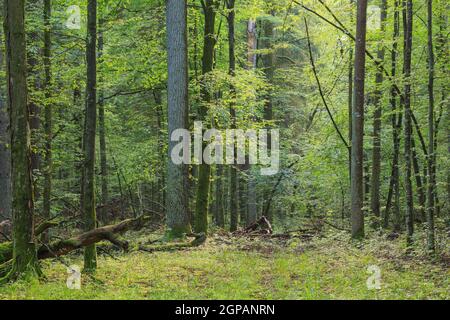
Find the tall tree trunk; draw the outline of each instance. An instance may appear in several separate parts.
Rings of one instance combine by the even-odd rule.
[[[411,180],[412,154],[412,148],[411,144],[412,134],[411,103],[411,69],[412,47],[412,31],[413,21],[412,0],[403,1],[403,11],[404,39],[404,77],[406,81],[404,95],[404,116],[405,120],[404,129],[404,145],[405,167],[405,179],[406,201],[406,207],[405,218],[407,233],[407,245],[409,248],[412,244],[412,238],[414,230],[414,226],[413,211],[414,207],[413,202],[413,193]]]
[[[100,149],[100,159],[101,181],[101,202],[104,206],[107,204],[109,196],[108,195],[108,178],[107,155],[106,139],[105,118],[104,95],[104,90],[102,87],[99,91],[98,108],[99,141]],[[99,20],[98,47],[98,55],[100,66],[101,66],[103,57],[104,39],[104,21],[102,17]],[[103,83],[103,78],[100,72],[100,83]]]
[[[211,166],[203,162],[199,165],[198,176],[198,182],[196,199],[195,222],[195,231],[198,233],[202,232],[207,233],[208,223],[208,205],[210,185]],[[204,16],[205,20],[204,33],[204,42],[202,62],[202,73],[204,76],[213,71],[214,59],[214,48],[216,43],[215,34],[215,20],[217,5],[216,0],[204,0]],[[203,121],[207,121],[208,105],[212,99],[212,95],[207,86],[205,78],[201,88],[202,103],[200,105],[198,111],[198,120]],[[204,150],[206,146],[206,142],[203,142],[202,150]]]
[[[6,51],[8,106],[10,114],[12,194],[13,236],[13,268],[7,279],[16,278],[24,274],[35,275],[41,275],[37,259],[34,232],[34,212],[33,189],[31,166],[31,150],[28,102],[26,50],[24,12],[24,0],[4,0],[4,20]]]
[[[0,190],[2,190],[2,194],[0,198],[0,219],[12,219],[11,208],[12,202],[11,195],[11,159],[10,138],[8,129],[9,127],[9,121],[8,108],[5,95],[6,91],[6,86],[3,85],[5,79],[1,75],[0,82],[1,83],[0,90]],[[4,56],[3,45],[0,48],[0,74],[3,74],[4,68]],[[0,28],[0,43],[4,44],[3,35],[3,28]],[[2,4],[0,10],[4,9]],[[0,12],[1,16],[3,17],[3,12]]]
[[[96,58],[97,36],[97,0],[88,0],[87,38],[86,55],[87,68],[86,107],[85,118],[84,141],[84,173],[83,204],[84,224],[84,230],[89,231],[96,228],[96,210],[95,187],[95,150],[97,110],[97,62]],[[91,272],[95,271],[97,264],[96,249],[95,244],[85,247],[84,256],[84,271]]]
[[[238,181],[239,177],[236,165],[236,157],[230,169],[230,231],[236,231],[239,223],[239,198]],[[235,73],[236,64],[235,55],[235,13],[234,8],[235,4],[235,0],[229,0],[227,3],[227,9],[229,10],[227,18],[228,26],[228,35],[229,57],[229,74],[234,77]],[[236,111],[234,107],[234,102],[230,102],[230,107],[231,125],[232,129],[236,129]],[[235,96],[235,89],[231,84],[230,91]],[[234,152],[236,156],[236,145],[234,145]]]
[[[247,211],[248,211],[246,224],[248,226],[256,222],[257,218],[257,201],[256,178],[256,173],[252,169],[252,165],[249,164],[248,174],[247,195],[248,200]],[[256,69],[256,63],[257,57],[256,53],[257,47],[257,38],[256,21],[252,19],[249,19],[247,27],[247,59],[248,67],[252,70]]]
[[[381,103],[382,93],[381,88],[383,81],[383,72],[378,67],[376,75],[376,90],[374,96],[374,101],[375,107],[373,123],[373,142],[371,188],[371,209],[373,214],[378,218],[380,217],[380,185],[381,163],[381,125],[382,107]],[[387,0],[381,0],[381,11],[380,15],[381,31],[382,36],[384,36],[385,30],[385,24],[387,16]],[[384,44],[380,44],[377,55],[377,58],[380,63],[383,63],[385,56]],[[376,227],[379,225],[377,220]]]
[[[392,165],[390,183],[388,194],[386,207],[383,222],[383,227],[388,229],[390,215],[390,211],[392,206],[392,200],[394,197],[394,231],[399,231],[399,217],[400,215],[398,198],[399,190],[399,165],[400,143],[400,133],[402,122],[402,116],[397,109],[397,93],[394,87],[394,83],[391,86],[390,97],[390,101],[392,114],[391,119],[393,144],[394,148],[392,158]],[[394,82],[395,80],[397,69],[398,48],[399,28],[399,14],[398,9],[399,5],[397,0],[394,2],[394,10],[393,43],[391,53],[391,76]]]
[[[268,83],[272,84],[274,80],[275,70],[275,58],[273,46],[274,28],[275,27],[274,23],[270,17],[265,17],[260,19],[261,37],[258,42],[259,48],[257,49],[267,50],[261,56],[261,65],[266,79]],[[264,120],[268,122],[273,121],[273,105],[272,92],[270,92],[265,96],[264,115]],[[266,213],[268,219],[272,222],[272,211],[267,205],[271,190],[270,183],[270,177],[265,177],[266,181],[265,185],[269,186],[263,190],[264,195],[263,199],[263,207],[269,209]],[[271,152],[271,137],[269,132],[267,135],[267,146],[268,152]],[[271,125],[266,125],[266,129],[270,129]]]
[[[353,49],[350,44],[349,54],[348,77],[348,91],[347,95],[348,95],[347,99],[348,107],[347,105],[348,111],[348,137],[349,145],[352,146],[352,120],[353,98],[353,81],[354,81],[353,77],[354,57],[354,53]],[[349,170],[348,174],[349,174],[350,185],[351,185],[352,169],[352,152],[350,147],[348,151],[348,166]],[[350,0],[351,13],[350,14],[351,22],[353,25],[354,10],[353,6],[354,4],[354,0]]]
[[[364,237],[364,218],[363,207],[364,203],[363,184],[363,146],[364,124],[364,115],[365,69],[366,30],[367,6],[367,0],[359,0],[357,3],[357,16],[356,33],[355,54],[354,77],[354,100],[352,112],[352,171],[351,178],[352,216],[352,238],[360,238]]]
[[[45,75],[44,88],[43,87],[46,100],[45,105],[45,121],[44,125],[45,141],[44,166],[43,209],[43,216],[47,221],[51,215],[51,201],[52,179],[52,106],[49,100],[51,96],[51,48],[52,44],[51,39],[51,0],[44,0],[44,71]],[[48,235],[46,231],[43,236],[44,240],[48,240]]]
[[[177,142],[171,140],[172,133],[178,129],[187,129],[189,113],[188,106],[188,63],[187,30],[187,5],[186,1],[173,0],[168,0],[166,16],[167,24],[168,71],[168,132],[169,136],[168,149],[167,177],[166,216],[168,231],[168,236],[178,238],[191,231],[190,218],[188,208],[188,165],[184,163],[177,165],[171,160],[171,153]]]
[[[427,0],[427,9],[428,49],[428,93],[429,97],[428,116],[428,175],[427,200],[428,198],[427,211],[427,249],[431,252],[435,252],[435,234],[434,227],[435,205],[436,178],[435,175],[435,154],[434,127],[435,123],[434,118],[434,75],[435,61],[433,49],[433,23],[432,0]]]

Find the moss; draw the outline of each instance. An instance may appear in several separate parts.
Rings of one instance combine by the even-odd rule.
[[[12,259],[12,253],[13,249],[12,246],[12,242],[3,242],[5,243],[0,243],[0,264],[1,264],[8,261]]]

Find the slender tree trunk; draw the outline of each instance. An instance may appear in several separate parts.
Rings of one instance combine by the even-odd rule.
[[[404,35],[404,77],[406,81],[404,96],[404,116],[405,120],[404,129],[404,141],[405,171],[406,208],[405,217],[407,233],[407,245],[409,248],[412,244],[412,238],[414,230],[414,224],[413,213],[414,208],[413,201],[413,193],[411,179],[412,157],[411,159],[412,149],[411,143],[412,135],[411,102],[411,68],[412,46],[412,31],[413,21],[412,0],[403,1],[403,13]]]
[[[108,178],[107,155],[106,137],[105,120],[104,93],[103,87],[99,90],[98,109],[99,140],[100,148],[100,159],[101,181],[101,202],[104,207],[107,203],[109,198],[108,193]],[[101,66],[103,57],[104,37],[104,31],[103,33],[104,24],[103,17],[99,21],[98,46],[98,55],[100,66]],[[100,83],[103,83],[103,78],[100,72]]]
[[[88,0],[88,13],[87,28],[88,32],[87,39],[86,55],[87,69],[86,105],[85,120],[84,143],[84,186],[83,190],[84,194],[83,199],[84,230],[89,231],[96,228],[95,170],[95,150],[97,111],[97,59],[96,55],[97,39],[97,0]],[[96,249],[95,244],[86,247],[84,253],[84,268],[86,272],[91,272],[95,271],[97,264]]]
[[[166,203],[166,163],[165,155],[163,151],[165,147],[164,142],[164,130],[163,123],[164,123],[162,99],[162,94],[161,90],[157,89],[153,91],[157,109],[156,116],[157,114],[158,138],[158,143],[160,154],[160,162],[161,168],[164,168],[164,170],[161,170],[159,174],[158,181],[159,187],[158,192],[161,197],[160,203]]]
[[[418,199],[419,205],[417,221],[424,222],[426,218],[425,213],[426,199],[424,191],[424,183],[426,186],[426,181],[423,183],[421,174],[419,160],[416,149],[415,140],[413,136],[411,138],[412,163],[413,167],[414,175],[416,183],[416,190],[418,194]]]
[[[258,42],[259,48],[266,51],[260,58],[263,71],[266,79],[269,84],[272,84],[274,80],[275,70],[275,56],[273,47],[274,29],[275,25],[271,18],[272,17],[265,17],[260,19],[261,37]],[[273,121],[273,105],[272,92],[269,91],[265,97],[264,114],[264,120],[268,122]],[[268,199],[269,199],[271,190],[270,181],[270,177],[265,177],[265,181],[264,185],[268,188],[264,188],[263,195],[264,193],[263,202],[263,207],[269,209],[266,213],[268,220],[271,221],[273,217],[271,208],[267,206]],[[267,142],[268,152],[271,152],[271,137],[269,133],[267,135]],[[272,127],[268,124],[265,129],[269,130]]]
[[[195,222],[194,228],[197,233],[203,232],[207,233],[208,223],[208,205],[210,186],[211,166],[203,162],[199,165],[198,176],[198,185],[196,199]],[[204,34],[204,42],[202,64],[202,74],[205,75],[212,72],[214,64],[214,48],[216,43],[215,34],[215,19],[217,4],[215,0],[205,0],[204,15],[205,19]],[[201,90],[202,102],[199,107],[198,112],[198,119],[201,121],[207,121],[208,106],[212,99],[212,95],[208,88],[206,83],[202,83]],[[202,150],[204,150],[206,146],[206,142],[203,142]]]
[[[238,174],[234,158],[234,162],[230,169],[230,231],[236,231],[239,223],[239,205]],[[236,65],[235,56],[235,12],[234,10],[235,0],[231,0],[227,2],[227,8],[229,11],[227,18],[228,26],[228,34],[229,56],[229,73],[231,76],[235,76],[235,69]],[[233,101],[230,105],[231,126],[234,130],[236,127],[236,112]],[[233,95],[235,91],[233,86],[230,86],[230,91]],[[236,147],[234,144],[234,152],[236,155]]]
[[[394,230],[399,231],[398,218],[400,214],[399,209],[399,204],[397,196],[399,193],[399,165],[400,143],[400,133],[402,122],[402,116],[397,109],[397,93],[392,83],[390,94],[390,101],[392,114],[391,119],[393,144],[394,148],[392,158],[392,167],[389,190],[388,194],[386,207],[383,222],[383,227],[388,229],[390,212],[392,205],[392,198],[394,198],[394,215],[396,223],[394,223]],[[399,5],[397,0],[394,2],[394,21],[393,42],[391,54],[391,76],[394,82],[397,71],[398,46],[399,30],[399,14],[398,9]]]
[[[381,103],[382,93],[381,88],[383,81],[383,72],[378,68],[376,75],[376,89],[374,97],[374,101],[375,107],[373,123],[373,142],[371,188],[371,209],[376,218],[380,217],[380,186],[381,164],[381,125],[382,107]],[[385,24],[387,16],[387,0],[381,0],[381,14],[380,18],[381,28],[381,32],[384,37],[385,30]],[[380,44],[377,55],[377,58],[380,63],[383,63],[385,56],[384,44]],[[378,221],[375,226],[376,228],[378,225]]]
[[[0,190],[2,190],[2,194],[0,197],[0,219],[11,219],[12,215],[11,210],[12,201],[11,194],[11,154],[9,129],[9,121],[8,108],[5,94],[6,90],[5,79],[0,75],[0,154]],[[0,28],[0,42],[2,45],[0,48],[0,74],[2,75],[4,70],[4,55],[3,46],[4,42],[3,35],[3,28]],[[1,5],[0,10],[3,11],[3,5]],[[0,12],[0,13],[3,18],[3,12]]]
[[[224,174],[223,165],[218,164],[217,167],[216,177],[215,204],[215,221],[217,226],[221,228],[225,228],[224,209],[224,193],[223,182]]]
[[[434,118],[434,76],[435,60],[433,48],[433,23],[432,0],[427,0],[427,9],[428,49],[428,93],[429,97],[428,116],[428,175],[427,200],[428,198],[427,211],[427,249],[431,252],[435,252],[435,234],[434,227],[435,205],[434,201],[435,199],[436,184],[435,169],[435,154],[434,127],[435,123]]]
[[[187,129],[189,113],[188,106],[188,63],[187,30],[187,5],[186,1],[174,0],[168,0],[166,16],[167,26],[168,68],[168,131],[169,135],[168,150],[167,177],[166,216],[169,238],[178,238],[191,231],[190,218],[188,208],[188,165],[184,163],[176,165],[171,159],[171,154],[178,141],[171,141],[172,133],[178,129]]]
[[[45,105],[45,121],[44,125],[45,141],[44,166],[44,179],[43,202],[43,215],[44,219],[49,219],[51,215],[51,201],[52,179],[52,106],[49,100],[51,96],[51,48],[52,44],[51,39],[51,0],[44,0],[44,71],[45,75],[44,90],[46,100]],[[43,234],[44,241],[48,241],[48,234],[47,232]]]
[[[357,19],[355,51],[354,80],[354,100],[352,112],[352,164],[351,185],[352,207],[352,238],[360,238],[364,237],[364,218],[363,207],[364,203],[363,184],[363,146],[364,124],[364,102],[365,66],[366,32],[367,0],[359,0],[357,3]]]
[[[257,218],[257,201],[256,178],[256,173],[252,169],[252,165],[249,165],[248,174],[247,194],[248,200],[247,211],[248,211],[246,224],[248,226],[256,222]],[[248,67],[252,70],[256,69],[256,61],[257,39],[256,20],[250,19],[247,26],[247,59]]]
[[[13,268],[6,280],[19,277],[25,274],[32,275],[41,275],[37,259],[34,231],[34,212],[33,189],[31,166],[31,150],[28,102],[26,51],[24,11],[24,0],[4,0],[4,20],[6,51],[8,106],[10,114],[12,194],[13,236]]]

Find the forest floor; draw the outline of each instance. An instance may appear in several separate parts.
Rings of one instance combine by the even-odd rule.
[[[0,288],[0,299],[281,299],[450,299],[450,270],[447,258],[432,262],[422,255],[406,256],[402,247],[403,239],[390,241],[373,238],[357,246],[349,241],[346,233],[330,237],[305,240],[295,238],[282,242],[264,239],[233,238],[225,235],[210,237],[204,246],[183,251],[150,253],[140,251],[99,255],[96,280],[83,274],[81,290],[68,289],[66,285],[67,269],[66,264],[82,266],[81,255],[64,256],[64,261],[49,260],[42,263],[46,279],[30,283],[17,283]],[[368,289],[367,282],[373,283],[373,268],[380,269],[380,289]]]

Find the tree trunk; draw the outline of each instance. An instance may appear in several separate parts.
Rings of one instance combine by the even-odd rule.
[[[404,116],[405,120],[404,129],[404,141],[405,171],[406,207],[405,218],[407,233],[407,245],[409,248],[412,244],[412,238],[414,230],[413,209],[414,209],[413,200],[413,193],[411,179],[411,171],[412,161],[411,157],[412,151],[411,141],[412,137],[411,101],[411,68],[412,46],[412,31],[413,21],[412,0],[403,1],[403,14],[404,36],[404,77],[406,81],[404,95]]]
[[[432,0],[427,0],[427,9],[428,49],[428,93],[429,97],[428,116],[428,176],[427,197],[428,201],[427,208],[427,248],[432,254],[435,250],[435,233],[434,228],[435,206],[436,177],[435,176],[435,154],[434,127],[435,123],[434,118],[434,75],[435,61],[433,49],[433,23]]]
[[[98,108],[99,141],[100,149],[100,160],[101,182],[101,202],[104,207],[107,203],[109,198],[108,193],[108,178],[107,155],[106,139],[105,118],[104,95],[104,90],[102,87],[99,91]],[[98,46],[98,56],[100,65],[101,67],[102,61],[104,42],[104,31],[103,33],[104,23],[103,18],[99,18],[99,23]],[[102,84],[103,80],[101,73],[100,74],[100,84]]]
[[[253,224],[257,219],[257,201],[256,178],[256,173],[252,169],[252,165],[249,164],[248,175],[247,193],[248,203],[247,207],[248,207],[247,221],[246,222],[247,226]],[[247,50],[248,54],[247,57],[248,67],[252,69],[252,70],[256,69],[256,63],[257,57],[256,53],[257,47],[257,37],[256,22],[251,19],[248,21],[247,32]]]
[[[399,165],[400,143],[400,133],[402,122],[402,115],[397,110],[397,92],[392,84],[390,94],[390,101],[392,114],[391,119],[393,144],[394,148],[392,158],[392,168],[387,202],[383,222],[383,227],[388,229],[390,212],[392,205],[392,198],[394,198],[394,231],[399,231],[399,217],[400,215],[398,198],[399,190]],[[397,69],[398,48],[399,28],[399,22],[398,1],[396,0],[394,4],[394,21],[393,42],[391,54],[391,76],[393,80],[395,80]]]
[[[224,190],[223,185],[224,185],[223,181],[224,175],[223,165],[218,164],[216,167],[217,169],[216,174],[215,207],[214,209],[215,213],[215,222],[218,227],[223,228],[225,227],[224,210]]]
[[[191,231],[190,218],[188,208],[188,165],[185,163],[177,165],[171,160],[171,154],[173,149],[177,142],[171,140],[172,133],[178,129],[188,129],[188,81],[187,12],[187,5],[186,1],[173,0],[168,0],[166,17],[167,21],[168,72],[168,131],[169,135],[167,173],[167,190],[166,201],[168,236],[178,238]]]
[[[364,102],[365,66],[366,32],[367,0],[361,0],[357,2],[357,20],[356,33],[355,54],[354,77],[354,98],[352,114],[352,164],[351,185],[352,207],[352,238],[360,238],[364,237],[364,218],[363,207],[364,203],[363,184],[363,146],[364,124]]]
[[[95,154],[96,126],[97,110],[96,106],[97,102],[97,63],[96,59],[97,35],[97,0],[88,0],[88,13],[87,28],[88,32],[87,39],[86,56],[87,68],[86,107],[85,120],[84,143],[84,186],[83,191],[84,193],[83,200],[84,230],[87,232],[96,229],[96,223],[95,174]],[[96,250],[95,244],[85,247],[84,258],[84,267],[85,271],[90,272],[95,271],[97,265]]]
[[[24,0],[4,0],[4,21],[6,48],[8,107],[10,112],[11,158],[12,197],[13,235],[13,263],[12,270],[7,279],[16,278],[25,274],[40,275],[40,270],[37,261],[34,232],[34,213],[33,190],[31,167],[31,148],[28,104],[27,73],[24,11]]]
[[[383,71],[377,68],[376,79],[376,90],[374,96],[374,101],[375,107],[373,123],[373,142],[371,188],[371,209],[376,218],[380,218],[380,185],[381,163],[381,125],[382,107],[381,103],[382,93],[381,88],[383,81]],[[381,25],[381,33],[384,37],[385,29],[385,24],[387,16],[387,0],[382,0],[380,21]],[[383,63],[385,56],[384,44],[380,44],[377,55],[377,58],[380,63]],[[377,220],[375,227],[379,225]]]
[[[6,220],[12,218],[11,209],[12,202],[11,195],[11,159],[10,138],[8,129],[9,127],[9,121],[8,108],[5,95],[6,91],[6,86],[3,85],[3,79],[1,79],[0,94],[0,190],[2,190],[2,194],[0,198],[0,219]],[[3,74],[4,68],[4,56],[3,45],[0,49],[0,73]],[[0,28],[0,43],[4,45],[3,34],[3,28]],[[4,6],[0,6],[0,10],[2,10]],[[3,12],[1,12],[1,16],[3,17]]]
[[[45,75],[44,88],[43,87],[46,100],[45,105],[45,121],[44,125],[45,141],[44,166],[44,179],[43,202],[43,216],[46,221],[51,217],[51,201],[52,179],[52,106],[49,100],[51,96],[51,48],[52,44],[51,39],[51,0],[44,0],[44,71]],[[48,241],[48,234],[43,234],[44,241]]]
[[[195,222],[195,233],[207,233],[208,225],[208,205],[210,185],[211,166],[203,162],[199,165],[198,176],[198,182],[196,199]],[[204,15],[205,19],[204,34],[204,42],[202,62],[202,73],[204,76],[213,71],[214,59],[214,48],[216,43],[215,34],[215,19],[217,4],[215,0],[204,0]],[[198,109],[198,121],[207,121],[208,105],[212,99],[211,93],[207,87],[206,79],[204,79],[204,83],[201,87],[201,92],[202,102]],[[206,142],[203,142],[202,151],[206,148]]]

